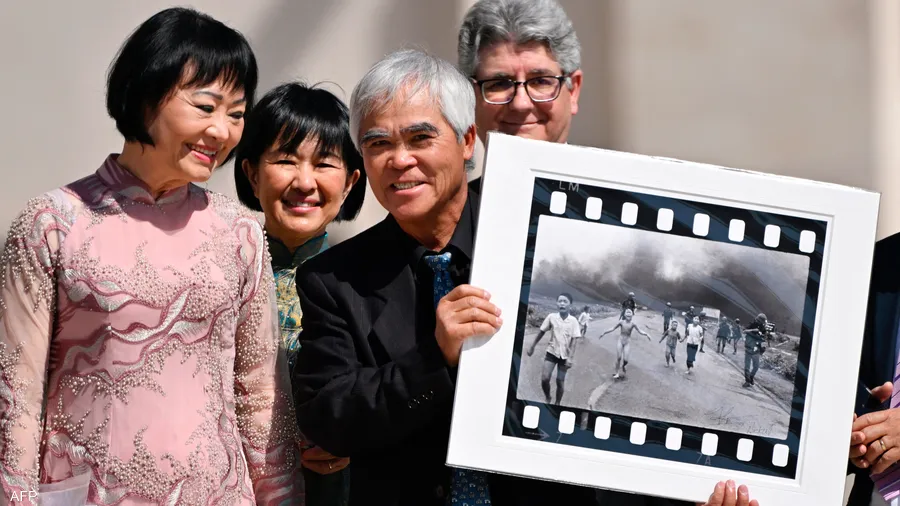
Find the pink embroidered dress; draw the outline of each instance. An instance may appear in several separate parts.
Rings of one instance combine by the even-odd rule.
[[[12,225],[2,260],[0,312],[0,477],[6,501],[17,491],[52,483],[64,486],[81,482],[90,505],[174,504],[209,505],[303,504],[303,488],[299,462],[299,441],[284,352],[281,348],[269,255],[262,227],[252,215],[231,199],[189,184],[153,199],[143,183],[118,164],[112,154],[95,174],[33,199]]]

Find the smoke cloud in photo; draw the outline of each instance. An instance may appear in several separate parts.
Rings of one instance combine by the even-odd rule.
[[[618,304],[628,292],[635,292],[637,304],[660,312],[668,301],[675,307],[684,309],[691,305],[718,309],[731,318],[738,317],[748,323],[762,311],[780,332],[798,336],[805,302],[809,262],[807,256],[702,239],[544,215],[540,217],[531,288],[532,292],[552,297],[563,291],[572,292],[576,299],[575,305],[598,303]]]

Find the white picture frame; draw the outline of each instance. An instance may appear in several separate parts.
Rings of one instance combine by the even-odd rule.
[[[470,284],[486,289],[501,310],[504,323],[494,337],[471,339],[465,344],[459,367],[447,460],[447,465],[689,501],[705,501],[717,482],[728,478],[747,485],[761,505],[838,506],[842,502],[853,409],[880,195],[873,192],[843,186],[655,157],[525,139],[491,132],[487,144]],[[784,252],[787,258],[807,255],[811,278],[816,264],[818,284],[808,283],[800,319],[796,377],[804,376],[805,387],[791,394],[786,436],[761,436],[724,426],[716,430],[677,421],[637,417],[628,414],[580,408],[519,398],[527,364],[525,350],[531,277],[543,227],[553,219],[550,207],[565,214],[556,220],[595,221],[598,225],[682,238],[671,241],[710,241]],[[659,363],[630,363],[627,386],[641,389],[641,369],[661,368],[662,354],[659,350]],[[706,355],[697,359],[696,381],[729,357],[713,358],[711,342]],[[613,201],[593,205],[587,220],[587,199],[596,190]],[[648,216],[649,202],[661,202],[676,210]],[[599,235],[592,231],[570,234],[573,246]],[[709,210],[706,221],[684,217],[698,209]],[[725,224],[722,216],[745,217],[743,226]],[[776,248],[772,223],[783,223]],[[607,376],[613,364],[591,364]],[[734,393],[756,400],[757,390]],[[817,235],[810,244],[809,233],[794,229],[808,227]],[[686,369],[683,350],[675,368]],[[620,202],[619,197],[637,202],[633,209]],[[576,361],[565,381],[571,380],[580,364]],[[562,205],[553,193],[566,195]]]

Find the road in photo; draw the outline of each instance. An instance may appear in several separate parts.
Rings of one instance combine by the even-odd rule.
[[[560,405],[760,436],[786,438],[799,344],[800,317],[804,305],[808,260],[805,256],[567,219],[543,216],[539,225],[529,307],[517,394],[520,399],[547,402],[540,380],[550,361],[565,362],[548,355],[553,329],[547,330],[531,356],[527,354],[548,314],[560,322],[560,293],[567,293],[573,299],[568,311],[576,320],[587,306],[591,319],[584,339],[575,339],[568,362]],[[759,367],[749,383],[745,370],[746,339],[728,341],[724,351],[716,349],[721,314],[732,328],[736,317],[745,330],[761,312],[775,325],[765,342],[766,350],[759,355]],[[663,334],[663,311],[670,302],[681,338],[685,338],[685,313],[692,305],[705,332],[702,354],[698,352],[690,374],[686,374],[687,345],[681,341],[675,347],[675,363],[666,364],[666,342],[659,342]],[[622,316],[622,303],[631,291],[636,296],[627,372],[615,378],[620,329],[599,337],[617,325]],[[556,403],[559,366],[555,366],[549,383],[552,403]],[[638,328],[651,335],[649,339],[638,332]]]

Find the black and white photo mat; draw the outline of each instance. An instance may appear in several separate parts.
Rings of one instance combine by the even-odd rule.
[[[829,229],[825,221],[543,178],[535,178],[512,361],[503,434],[508,436],[788,478],[795,477],[800,437],[803,427],[810,352],[814,337],[824,246]],[[771,376],[789,376],[787,395],[767,385],[742,388],[745,342],[726,344],[726,356],[716,353],[716,334],[707,332],[704,344],[705,354],[697,357],[696,373],[688,382],[677,373],[684,369],[684,345],[678,345],[673,364],[660,381],[636,379],[647,369],[662,370],[665,345],[658,343],[663,328],[651,332],[652,344],[659,352],[641,364],[634,351],[644,337],[635,331],[630,337],[631,359],[625,380],[610,379],[614,362],[596,364],[577,361],[568,369],[566,388],[579,389],[582,377],[593,396],[608,395],[618,389],[616,401],[592,410],[593,402],[563,397],[561,404],[540,400],[540,391],[524,394],[526,378],[538,382],[539,367],[525,368],[529,310],[542,295],[553,305],[559,293],[575,293],[570,315],[577,318],[583,306],[599,304],[578,290],[579,285],[599,297],[610,293],[609,302],[632,289],[641,307],[633,317],[652,311],[660,321],[668,299],[690,301],[676,305],[678,322],[693,301],[698,315],[715,301],[727,314],[738,314],[746,328],[758,313],[779,314],[778,323],[797,339],[785,341],[796,354],[791,370]],[[721,423],[742,403],[752,411],[770,408],[777,416],[763,417],[764,425]],[[720,271],[711,275],[686,272],[668,284],[658,271],[691,269]],[[717,374],[704,384],[712,368],[725,368],[740,380],[727,388],[719,382],[730,377]],[[653,404],[682,404],[688,413],[677,413],[677,405],[655,411]],[[621,318],[617,307],[605,319],[614,323]],[[632,271],[612,274],[616,279],[602,280],[612,269]],[[619,329],[602,338],[615,343]],[[642,411],[659,414],[654,418],[635,416]],[[550,250],[565,251],[569,256],[547,255]],[[638,397],[638,405],[628,406],[628,396]],[[667,291],[668,298],[654,295],[654,289]],[[628,281],[644,279],[644,287]],[[697,396],[707,397],[703,402],[691,402]],[[545,275],[537,286],[536,274]],[[550,389],[558,387],[553,375]],[[687,417],[695,423],[679,422]],[[678,325],[683,338],[685,326]],[[691,293],[679,294],[679,287]]]
[[[706,501],[717,481],[731,479],[747,485],[760,503],[799,506],[839,505],[842,501],[880,198],[878,194],[858,188],[664,158],[539,141],[488,132],[469,283],[485,290],[501,312],[502,324],[494,335],[465,339],[458,368],[446,464],[450,466],[696,502]]]

